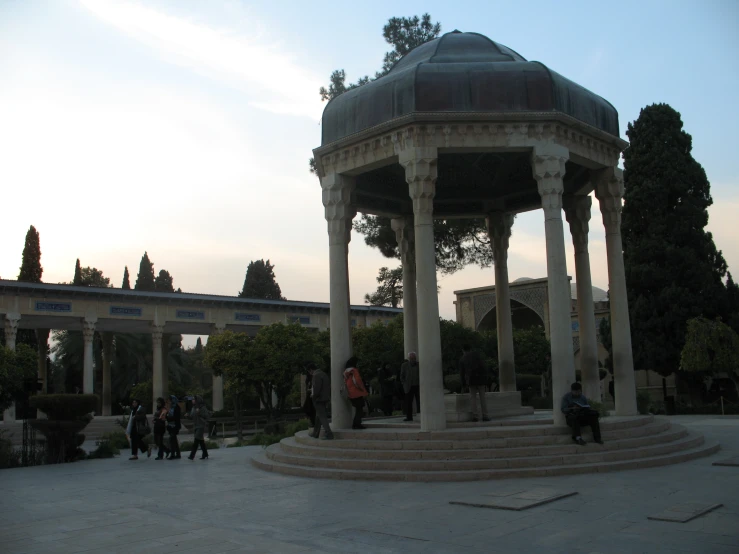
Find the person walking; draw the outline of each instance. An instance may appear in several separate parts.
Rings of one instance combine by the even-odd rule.
[[[315,371],[315,364],[309,363],[306,367],[305,385],[306,391],[306,397],[303,405],[303,409],[310,421],[311,427],[315,427],[316,421],[316,411],[311,394],[313,371]],[[309,369],[312,365],[313,370]]]
[[[324,372],[317,368],[315,364],[311,363],[306,367],[311,379],[312,386],[309,392],[315,411],[315,424],[311,436],[317,439],[320,435],[321,427],[324,428],[324,440],[333,440],[334,436],[329,424],[327,413],[327,405],[331,397],[330,384],[327,376]]]
[[[131,410],[126,431],[128,437],[131,445],[132,455],[128,460],[138,460],[138,450],[140,449],[142,453],[147,451],[147,457],[151,457],[151,447],[147,446],[142,438],[149,433],[149,426],[145,411],[143,406],[139,404],[137,399],[132,400]]]
[[[473,422],[491,420],[488,416],[485,394],[488,381],[488,372],[487,367],[480,352],[472,349],[467,343],[463,347],[463,354],[459,363],[460,374],[462,387],[469,387],[470,399],[470,405]],[[478,394],[480,399],[480,417],[477,416],[477,400]]]
[[[355,411],[352,425],[352,429],[365,429],[366,427],[362,425],[362,418],[365,399],[368,394],[361,377],[359,371],[356,366],[359,360],[356,356],[352,356],[345,364],[344,379],[350,401],[354,407]]]
[[[174,395],[170,395],[168,410],[166,417],[167,425],[167,432],[169,433],[170,449],[168,459],[170,460],[181,459],[181,455],[180,446],[178,440],[178,434],[181,428],[181,410],[178,403],[178,398]]]
[[[403,385],[405,404],[406,417],[403,421],[413,421],[413,401],[415,397],[417,411],[420,415],[420,384],[419,365],[417,360],[417,356],[415,352],[408,353],[408,360],[401,365],[401,381]]]
[[[160,397],[156,399],[156,408],[153,417],[153,432],[155,441],[158,451],[156,460],[162,460],[165,454],[169,455],[170,450],[164,443],[164,437],[166,429],[166,418],[168,411],[166,407],[164,398]]]
[[[395,394],[395,376],[390,368],[390,363],[384,363],[382,367],[378,371],[378,380],[380,388],[380,392],[382,401],[382,409],[385,416],[392,416],[393,408],[393,401]]]
[[[210,415],[201,396],[198,395],[194,397],[193,407],[190,414],[193,423],[194,433],[194,439],[192,449],[188,459],[193,461],[199,445],[202,451],[201,461],[209,458],[204,436],[205,429]]]

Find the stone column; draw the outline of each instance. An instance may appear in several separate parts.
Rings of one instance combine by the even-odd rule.
[[[48,390],[47,359],[49,350],[48,341],[50,333],[50,329],[36,329],[36,337],[38,345],[38,378],[42,384],[40,394],[47,394]]]
[[[108,416],[112,415],[111,402],[111,365],[113,353],[113,342],[114,334],[111,332],[102,332],[102,359],[103,363],[102,374],[102,416]]]
[[[622,170],[613,167],[595,172],[595,193],[599,202],[606,234],[606,241],[609,284],[610,318],[612,338],[613,355],[615,402],[616,414],[620,416],[637,415],[636,392],[628,306],[621,234],[621,214],[624,189]]]
[[[16,341],[18,326],[20,319],[20,314],[14,313],[7,313],[4,321],[5,343],[7,348],[14,351],[16,346]],[[14,422],[16,418],[15,405],[13,404],[3,412],[3,420],[8,423]]]
[[[169,367],[168,363],[169,359],[169,349],[171,334],[164,333],[162,337],[162,344],[161,348],[162,352],[162,371],[163,393],[166,394],[168,393],[169,372]]]
[[[213,375],[212,380],[212,407],[213,411],[224,410],[224,390],[223,375],[218,376]],[[225,330],[225,324],[215,324],[211,332],[211,336],[217,335],[223,333]]]
[[[348,268],[348,246],[350,238],[350,226],[356,212],[352,204],[352,193],[355,185],[354,178],[332,173],[321,178],[322,197],[328,229],[329,241],[330,287],[330,337],[331,359],[331,402],[332,426],[338,429],[351,428],[352,414],[351,404],[341,397],[340,389],[346,362],[352,355]]]
[[[152,342],[153,377],[152,382],[153,388],[152,407],[156,406],[156,398],[163,396],[163,381],[162,358],[162,340],[164,325],[151,324]]]
[[[571,298],[569,281],[567,272],[562,214],[562,195],[564,190],[563,179],[569,154],[566,148],[553,144],[549,144],[539,147],[535,147],[532,153],[532,163],[533,175],[537,183],[545,218],[548,285],[548,299],[552,369],[553,417],[555,425],[565,425],[565,417],[558,408],[562,396],[570,390],[570,385],[575,379],[574,360],[571,330]]]
[[[413,241],[413,219],[399,218],[391,219],[391,225],[395,233],[401,257],[403,276],[403,306],[404,328],[404,344],[405,356],[410,352],[418,352],[418,321],[416,287],[416,276]]]
[[[499,391],[504,392],[516,392],[516,381],[511,310],[507,264],[507,253],[514,215],[503,212],[495,212],[488,215],[487,226],[493,252],[495,276],[496,308],[496,318],[498,349],[499,373]]]
[[[575,254],[575,261],[580,351],[580,366],[583,389],[586,398],[601,402],[600,382],[598,365],[597,344],[591,274],[588,246],[588,235],[592,201],[590,196],[576,196],[567,198],[565,202],[565,213],[571,232]]]
[[[408,148],[400,152],[399,161],[405,169],[405,174],[413,204],[417,291],[418,337],[418,357],[420,368],[421,431],[442,430],[446,428],[446,420],[443,393],[443,383],[435,251],[433,220],[433,201],[437,176],[437,149],[432,147]]]
[[[83,342],[84,346],[83,353],[83,394],[94,394],[94,373],[93,342],[97,318],[86,317],[82,323]]]

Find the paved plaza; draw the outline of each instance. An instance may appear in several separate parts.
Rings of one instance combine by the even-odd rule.
[[[711,463],[739,456],[739,417],[679,416],[673,420],[722,443],[719,454],[684,464],[635,471],[545,478],[443,484],[393,483],[305,479],[263,472],[252,467],[248,460],[259,447],[213,450],[210,461],[157,461],[145,458],[129,463],[126,456],[61,465],[0,471],[0,551],[5,554],[55,552],[158,553],[178,552],[351,553],[531,553],[690,553],[739,554],[739,467],[720,467]],[[521,511],[450,505],[450,501],[483,505],[513,489],[530,492],[534,498],[542,490],[579,494]],[[677,506],[716,505],[724,506],[686,523],[647,520]]]

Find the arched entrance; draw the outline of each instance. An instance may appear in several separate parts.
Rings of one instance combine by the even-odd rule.
[[[512,326],[515,329],[527,329],[538,326],[543,328],[544,322],[539,314],[529,307],[516,300],[510,299],[511,310]],[[497,306],[493,306],[488,313],[484,315],[477,327],[477,331],[494,330],[497,328]]]

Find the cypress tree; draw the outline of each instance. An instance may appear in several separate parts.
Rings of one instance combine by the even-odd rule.
[[[22,256],[22,263],[18,277],[18,281],[37,283],[42,283],[41,278],[43,271],[40,261],[41,256],[39,234],[33,225],[31,225],[25,237],[25,244]]]
[[[155,279],[153,263],[150,260],[146,251],[142,257],[139,270],[134,288],[135,290],[148,291],[155,291]]]
[[[284,300],[281,294],[281,290],[279,285],[276,281],[274,273],[274,265],[270,264],[270,261],[259,260],[255,261],[251,261],[247,269],[244,283],[242,291],[239,293],[239,297],[250,298],[274,300]]]
[[[76,261],[76,262],[73,280],[72,284],[76,286],[81,286],[82,284],[81,266],[79,258]]]
[[[122,284],[121,287],[124,290],[129,290],[131,289],[130,280],[129,270],[128,270],[127,266],[125,266]]]
[[[716,249],[711,233],[704,230],[708,220],[707,208],[712,204],[709,182],[702,167],[692,156],[692,137],[684,130],[680,114],[666,104],[655,104],[642,109],[639,118],[628,126],[627,135],[631,143],[624,153],[624,172],[625,188],[622,228],[625,270],[629,302],[635,366],[642,369],[654,369],[666,376],[679,368],[681,351],[684,345],[688,320],[701,316],[712,320],[725,310],[726,290],[722,282],[727,268],[721,252]]]

